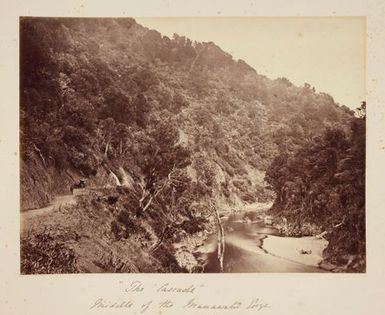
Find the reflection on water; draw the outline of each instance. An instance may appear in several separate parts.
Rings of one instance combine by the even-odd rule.
[[[308,266],[271,255],[261,248],[263,239],[268,235],[279,235],[278,230],[270,226],[266,226],[261,218],[258,217],[257,213],[250,215],[246,219],[244,213],[235,213],[227,218],[223,218],[223,222],[225,234],[224,272],[234,273],[263,272],[323,272],[319,268]],[[219,263],[217,253],[217,235],[213,235],[207,239],[204,245],[200,250],[200,259],[205,260],[204,272],[209,273],[215,273],[220,272]]]

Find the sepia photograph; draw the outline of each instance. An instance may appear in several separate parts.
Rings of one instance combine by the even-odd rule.
[[[366,273],[366,17],[360,17],[59,17],[21,16],[19,20],[20,222],[20,275],[97,273]]]

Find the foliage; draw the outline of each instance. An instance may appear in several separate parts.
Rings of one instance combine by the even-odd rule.
[[[192,219],[183,221],[180,225],[179,227],[181,228],[189,234],[193,234],[202,231],[204,228],[204,224],[208,222],[207,219],[206,219],[202,217],[193,217]]]
[[[130,192],[120,192],[123,197],[107,207],[115,216],[109,227],[116,240],[128,239],[145,232],[138,227],[139,216],[149,219],[158,238],[163,234],[163,228],[155,223],[159,219],[171,228],[183,222],[186,232],[198,231],[203,225],[199,218],[203,212],[196,205],[207,203],[209,199],[240,199],[246,202],[269,199],[272,195],[263,190],[263,179],[257,178],[256,172],[267,171],[266,179],[277,195],[275,209],[300,220],[314,221],[326,226],[337,223],[346,215],[345,222],[355,222],[361,218],[364,205],[364,140],[362,123],[365,111],[362,106],[355,119],[348,107],[336,104],[330,95],[319,93],[308,84],[298,88],[285,78],[271,80],[259,74],[242,60],[235,60],[212,42],[198,43],[176,34],[171,39],[138,24],[132,19],[22,18],[20,24],[21,56],[20,91],[21,158],[24,170],[39,169],[43,172],[21,172],[21,202],[33,192],[37,196],[49,195],[53,190],[46,177],[60,178],[65,174],[93,178],[112,171],[124,169],[133,180]],[[364,233],[360,226],[358,234]]]
[[[329,232],[328,237],[330,241],[329,253],[331,257],[334,252],[353,255],[364,255],[365,251],[365,115],[358,118],[352,118],[349,133],[337,127],[327,128],[321,136],[315,138],[310,142],[304,144],[293,153],[283,152],[276,157],[266,173],[266,179],[278,196],[272,210],[276,213],[286,217],[299,226],[307,222],[316,224]]]
[[[55,233],[45,230],[38,234],[36,234],[30,238],[22,238],[21,243],[21,273],[26,274],[44,274],[67,273],[77,273],[76,260],[76,256],[73,250],[66,243],[66,235]]]
[[[123,159],[142,149],[147,151],[160,140],[159,146],[175,144],[175,130],[182,127],[191,137],[193,145],[199,146],[199,150],[210,151],[215,148],[217,156],[229,164],[228,172],[242,175],[244,163],[264,171],[277,153],[277,147],[288,146],[294,148],[299,145],[298,141],[313,136],[318,128],[326,123],[344,122],[349,115],[338,108],[330,96],[323,93],[317,94],[308,87],[296,87],[284,77],[273,81],[258,74],[243,61],[236,61],[213,43],[196,43],[176,34],[172,39],[161,36],[157,31],[144,29],[133,20],[117,21],[110,19],[82,19],[26,18],[21,21],[21,115],[23,159],[28,159],[28,152],[35,145],[49,163],[64,169],[73,168],[86,175],[94,173],[100,165],[100,160],[91,157],[90,150],[96,155],[104,154],[108,159]],[[155,163],[161,163],[166,156],[157,156]],[[176,148],[170,157],[175,156],[180,149]],[[140,149],[135,146],[146,140]],[[236,152],[243,152],[243,157],[237,156]]]

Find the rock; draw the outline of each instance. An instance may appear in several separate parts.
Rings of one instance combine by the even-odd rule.
[[[302,249],[298,252],[300,252],[300,254],[309,254],[307,255],[312,254],[312,251],[310,250],[306,250]]]
[[[320,268],[328,271],[332,271],[336,269],[336,266],[330,263],[323,260],[323,261],[320,262],[319,266]]]

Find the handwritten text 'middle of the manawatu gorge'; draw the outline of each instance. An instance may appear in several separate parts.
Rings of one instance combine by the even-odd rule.
[[[191,284],[183,286],[174,285],[167,282],[149,286],[140,281],[132,281],[124,290],[122,297],[114,297],[110,298],[100,297],[93,301],[90,305],[89,310],[100,309],[106,310],[111,309],[125,309],[133,311],[138,314],[151,313],[155,311],[177,310],[184,311],[195,311],[199,310],[203,312],[213,310],[236,311],[250,311],[257,312],[271,308],[271,305],[263,301],[259,297],[247,298],[238,297],[230,298],[226,298],[225,302],[214,297],[210,297],[209,293],[203,291],[204,285]]]
[[[216,303],[214,302],[207,302],[199,301],[198,298],[192,298],[191,300],[185,301],[166,299],[158,301],[154,300],[149,300],[143,303],[143,302],[133,300],[110,300],[99,298],[94,301],[90,307],[90,309],[130,309],[135,310],[141,314],[146,313],[149,309],[162,310],[170,309],[189,310],[212,310],[255,311],[261,311],[272,307],[267,303],[261,302],[259,298],[253,299],[249,301],[245,302],[237,300],[231,300],[225,303],[221,302]]]

